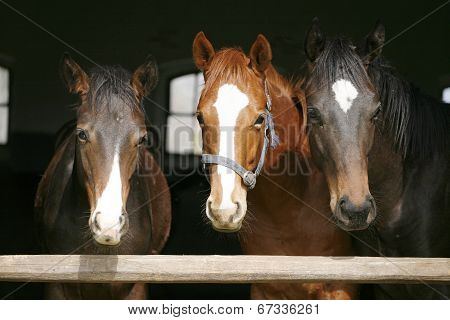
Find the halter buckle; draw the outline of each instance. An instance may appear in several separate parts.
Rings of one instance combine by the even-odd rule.
[[[256,174],[250,171],[248,171],[244,173],[243,180],[244,184],[250,189],[252,189],[255,187],[256,183],[256,178],[257,178]]]

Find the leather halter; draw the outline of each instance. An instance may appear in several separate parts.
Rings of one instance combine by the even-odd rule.
[[[269,91],[267,80],[264,81],[264,89],[266,97],[265,119],[264,121],[265,125],[264,132],[264,142],[257,167],[252,171],[247,170],[241,165],[232,159],[223,156],[210,154],[202,154],[201,160],[203,164],[203,168],[206,172],[206,165],[211,164],[222,165],[232,170],[242,178],[244,183],[249,189],[253,189],[256,184],[256,179],[263,168],[268,147],[275,148],[279,142],[277,134],[275,133],[273,120],[271,112],[272,102]],[[270,134],[270,140],[268,139]]]

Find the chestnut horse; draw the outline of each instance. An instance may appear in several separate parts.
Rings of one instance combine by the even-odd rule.
[[[203,72],[205,83],[197,109],[197,118],[202,129],[203,145],[203,161],[208,167],[211,191],[206,203],[206,214],[215,230],[223,232],[238,232],[244,254],[255,255],[314,255],[333,256],[352,255],[351,242],[348,235],[329,221],[331,213],[328,207],[328,192],[326,183],[321,173],[314,168],[304,176],[299,171],[298,164],[309,162],[308,156],[299,158],[298,154],[307,154],[307,143],[304,132],[305,126],[304,103],[297,109],[295,100],[303,100],[302,92],[297,92],[271,65],[272,55],[270,44],[264,36],[259,35],[247,55],[241,49],[229,48],[216,51],[201,31],[193,41],[193,54],[196,65]],[[355,297],[356,286],[338,283],[270,283],[251,285],[251,295],[252,299],[349,299]],[[254,215],[244,222],[247,212]]]
[[[81,101],[78,111],[76,127],[68,127],[39,185],[35,201],[36,214],[41,241],[46,252],[53,254],[154,254],[159,252],[165,244],[170,230],[171,212],[170,194],[166,180],[157,163],[145,147],[147,134],[142,100],[157,83],[157,64],[150,58],[131,75],[120,67],[100,67],[93,69],[89,76],[70,56],[65,55],[62,61],[62,74],[70,92],[78,94]],[[52,299],[145,299],[148,293],[144,284],[70,284],[56,283],[47,285],[46,297]]]
[[[305,42],[307,60],[307,74],[303,86],[307,97],[310,128],[310,146],[313,157],[326,176],[331,195],[330,205],[337,222],[347,230],[364,230],[353,233],[356,237],[355,246],[358,254],[409,257],[450,257],[450,206],[448,195],[450,188],[450,107],[424,94],[400,77],[390,65],[380,55],[385,37],[385,27],[379,22],[366,38],[362,47],[355,47],[350,40],[343,38],[326,38],[316,19],[308,32]],[[442,285],[395,285],[382,284],[374,286],[376,297],[409,299],[414,298],[448,298],[450,287]]]

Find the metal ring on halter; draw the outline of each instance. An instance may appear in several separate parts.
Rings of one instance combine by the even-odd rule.
[[[243,180],[244,184],[250,189],[252,189],[255,187],[256,183],[256,174],[250,171],[248,171],[244,173]]]

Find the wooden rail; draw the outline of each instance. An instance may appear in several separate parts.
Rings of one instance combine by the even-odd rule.
[[[60,255],[17,255],[15,256],[0,256],[0,281],[63,282],[138,282],[161,283],[245,283],[268,282],[324,282],[341,281],[357,283],[416,283],[421,282],[450,283],[450,258],[392,258],[370,257],[308,257],[286,256],[134,256],[122,255],[118,256]]]

